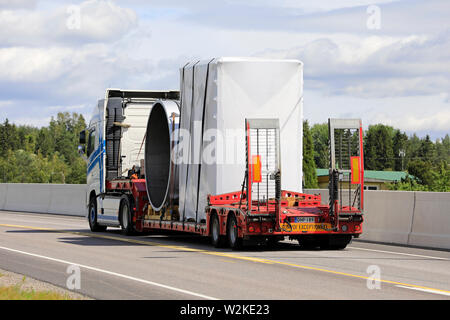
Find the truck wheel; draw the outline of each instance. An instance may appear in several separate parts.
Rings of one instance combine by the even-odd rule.
[[[231,216],[229,220],[227,231],[229,245],[233,250],[237,250],[243,247],[243,239],[238,237],[238,227],[237,220],[234,214],[231,214]]]
[[[102,226],[97,223],[97,202],[95,197],[92,197],[89,204],[89,222],[90,230],[93,232],[102,232],[106,230],[107,228],[106,226]]]
[[[211,217],[210,227],[211,231],[211,241],[213,246],[217,248],[225,247],[226,239],[224,236],[220,235],[220,223],[217,214],[213,214]]]
[[[131,235],[135,234],[135,231],[132,222],[131,206],[129,198],[127,196],[123,196],[121,201],[120,210],[120,220],[122,229],[122,233],[125,235]]]

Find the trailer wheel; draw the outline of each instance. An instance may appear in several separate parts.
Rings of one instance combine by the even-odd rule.
[[[123,196],[121,201],[120,210],[120,221],[122,229],[122,233],[125,235],[131,235],[135,234],[135,231],[132,222],[131,206],[129,198],[127,196]]]
[[[220,235],[220,224],[218,216],[214,213],[211,217],[210,227],[211,233],[211,241],[213,246],[217,248],[219,248],[224,247],[226,243],[226,239],[224,236]]]
[[[227,233],[229,245],[233,250],[237,250],[243,247],[243,239],[238,237],[238,225],[237,220],[234,214],[231,214],[228,224],[227,229]]]
[[[106,230],[107,228],[106,226],[102,226],[97,223],[97,202],[95,197],[91,197],[89,205],[89,222],[90,230],[93,232],[102,232]]]

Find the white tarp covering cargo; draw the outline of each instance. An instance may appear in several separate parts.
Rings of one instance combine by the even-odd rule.
[[[253,58],[218,58],[210,61],[193,62],[181,69],[181,100],[180,141],[178,153],[179,171],[179,205],[181,220],[202,222],[205,218],[205,210],[208,194],[216,195],[240,190],[244,180],[246,151],[245,142],[245,118],[276,118],[280,120],[281,136],[281,178],[283,190],[302,191],[302,128],[303,64],[296,60],[273,60]]]

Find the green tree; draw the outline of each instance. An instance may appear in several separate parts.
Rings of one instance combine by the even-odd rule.
[[[419,183],[423,185],[430,186],[433,184],[432,163],[428,161],[418,160],[413,160],[408,163],[408,168],[407,166],[408,173],[409,173],[417,178]]]
[[[76,113],[59,113],[56,118],[52,118],[49,126],[38,129],[28,126],[21,126],[17,127],[6,119],[4,123],[0,125],[0,181],[16,183],[71,183],[78,184],[86,182],[86,164],[78,155],[77,149],[79,132],[87,126],[83,116]]]
[[[447,163],[448,162],[442,161],[436,170],[432,172],[433,178],[433,182],[432,184],[431,191],[442,192],[450,192],[450,170]]]
[[[368,126],[369,127],[365,135],[364,146],[364,150],[365,168],[369,170],[392,170],[394,167],[394,157],[393,144],[394,128],[380,124]]]
[[[315,164],[317,168],[329,168],[329,139],[328,126],[327,122],[322,124],[315,124],[311,129],[311,133],[313,141],[314,153],[314,158]]]
[[[394,162],[394,170],[397,171],[404,171],[406,167],[405,166],[405,158],[407,157],[406,148],[407,143],[408,139],[407,135],[399,130],[395,130],[394,136],[393,139],[393,154],[395,159]]]
[[[424,161],[431,162],[436,159],[435,158],[435,147],[429,136],[430,135],[426,135],[425,139],[421,141],[421,143],[420,147],[418,151],[418,156]]]
[[[303,124],[303,168],[304,188],[318,188],[318,183],[314,158],[314,153],[313,140],[308,122],[309,121],[304,121]]]
[[[419,137],[418,138],[416,134],[413,134],[408,140],[406,147],[407,158],[406,159],[406,166],[410,160],[418,159],[419,155],[419,151],[421,147],[422,143]]]
[[[36,139],[35,149],[35,153],[40,153],[45,157],[49,156],[49,155],[54,153],[55,150],[54,139],[51,133],[49,128],[43,127],[39,132]]]
[[[85,184],[86,182],[86,169],[87,171],[86,162],[81,158],[76,158],[72,163],[70,167],[70,170],[66,178],[66,183],[71,184]]]

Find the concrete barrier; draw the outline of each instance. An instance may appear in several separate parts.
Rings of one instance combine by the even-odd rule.
[[[6,184],[0,184],[0,210],[3,210],[5,206],[6,202],[7,195],[7,191],[8,185]]]
[[[362,240],[445,249],[450,249],[450,193],[387,191],[365,191],[365,210]],[[57,185],[35,184],[0,184],[0,210],[17,211],[85,216],[85,199],[86,185]],[[306,189],[304,193],[321,195],[323,204],[328,204],[328,189]]]
[[[408,238],[411,231],[414,206],[414,192],[388,191],[365,191],[365,210],[363,230],[363,234],[360,238],[365,240],[408,245]]]
[[[321,203],[325,205],[326,204],[328,204],[329,198],[329,190],[327,189],[304,189],[304,193],[308,194],[321,195]]]
[[[0,209],[10,211],[43,213],[62,214],[80,216],[84,216],[86,211],[85,206],[85,193],[86,185],[30,184],[0,184],[0,205],[4,197],[4,205],[0,206]]]
[[[408,237],[411,230],[412,216],[414,205],[414,192],[378,191],[365,191],[365,200],[363,233],[361,239],[373,241],[402,244],[408,244]],[[329,198],[329,190],[325,189],[308,189],[304,191],[309,194],[320,194],[322,199],[322,204],[328,204]],[[347,202],[348,192],[343,191],[342,196],[346,204]]]
[[[84,216],[86,211],[86,185],[51,185],[51,199],[50,204],[48,209],[48,213],[57,214],[64,214],[71,215]]]
[[[361,239],[371,241],[425,247],[445,249],[450,249],[450,193],[418,192],[390,191],[365,191],[365,209],[363,231]],[[322,197],[322,203],[327,205],[329,193],[327,189],[306,189],[304,193],[313,194],[320,194]]]
[[[412,227],[412,231],[409,236],[408,244],[412,245],[429,247],[450,249],[450,193],[430,192],[415,192],[415,204]]]
[[[7,197],[5,206],[4,210],[21,211],[25,211],[43,213],[47,213],[50,204],[51,198],[51,189],[50,185],[46,184],[8,184],[7,189]]]

